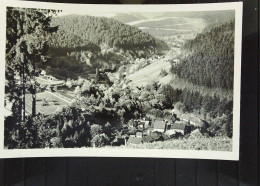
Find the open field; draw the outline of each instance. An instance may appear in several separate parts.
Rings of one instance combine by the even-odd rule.
[[[149,65],[141,69],[134,73],[129,75],[127,78],[133,82],[130,83],[134,86],[140,86],[148,84],[154,82],[152,81],[156,81],[160,80],[161,83],[169,83],[171,79],[171,75],[168,75],[162,78],[160,78],[160,73],[162,69],[165,69],[167,72],[169,68],[170,70],[171,65],[170,63],[165,60],[167,59],[159,59],[153,62]]]
[[[36,113],[40,113],[45,114],[47,115],[52,114],[57,110],[57,108],[69,105],[71,103],[65,99],[64,99],[53,93],[48,91],[43,92],[37,93],[36,98]],[[32,103],[32,99],[31,95],[26,95],[26,111],[27,113],[31,113],[32,111],[32,107],[30,104]]]

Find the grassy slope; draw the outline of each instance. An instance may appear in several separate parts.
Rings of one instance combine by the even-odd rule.
[[[134,86],[145,86],[145,85],[153,82],[154,81],[159,81],[159,83],[164,84],[170,84],[175,88],[182,89],[187,88],[191,90],[198,91],[203,95],[208,94],[213,96],[214,94],[218,96],[224,97],[228,99],[232,99],[233,92],[229,90],[224,90],[220,88],[210,88],[212,89],[203,86],[195,85],[183,79],[179,78],[174,75],[173,76],[170,72],[167,76],[163,77],[159,75],[161,70],[164,69],[168,72],[171,66],[169,62],[167,62],[167,56],[166,58],[154,60],[151,64],[131,74],[127,77],[128,79],[132,80],[131,85]]]
[[[134,86],[140,86],[148,84],[153,82],[154,81],[158,81],[165,84],[170,82],[171,78],[171,75],[168,75],[162,78],[159,76],[160,72],[162,69],[169,70],[170,66],[171,66],[169,62],[165,62],[167,61],[164,59],[159,59],[155,60],[149,65],[135,72],[127,77],[128,79],[132,80],[131,84]]]
[[[114,148],[126,148],[147,149],[163,149],[184,150],[200,150],[221,151],[232,151],[232,139],[224,137],[214,137],[210,138],[202,137],[204,138],[200,138],[194,139],[196,138],[180,139],[173,139],[166,141],[160,141],[151,143],[147,143],[135,145],[129,144],[131,145],[116,147]]]

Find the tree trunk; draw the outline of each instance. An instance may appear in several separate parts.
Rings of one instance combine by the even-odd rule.
[[[22,121],[25,122],[25,118],[26,110],[25,111],[26,107],[25,109],[26,102],[25,98],[26,92],[25,84],[26,82],[25,70],[25,66],[23,63],[23,68],[22,79],[23,83],[22,81],[23,85],[22,83],[23,89],[23,94],[22,92],[23,96],[22,94],[23,98],[23,102],[22,100],[23,104],[22,109],[23,107],[22,112],[23,112],[22,115]]]
[[[19,92],[20,90],[19,95],[19,102],[17,110],[18,110],[18,118],[19,116],[18,120],[21,121],[25,120],[23,118],[23,111],[22,113],[23,105],[23,89],[22,91],[23,77],[22,79],[23,70],[21,66],[20,68],[20,77]]]
[[[32,79],[33,77],[32,88],[32,116],[33,118],[36,114],[36,89],[35,82],[36,84],[35,79],[35,67],[36,69],[35,64],[35,60],[33,60],[33,75]]]

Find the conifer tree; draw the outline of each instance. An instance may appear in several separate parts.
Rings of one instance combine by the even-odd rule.
[[[58,27],[51,27],[50,22],[52,17],[60,11],[54,10],[53,10],[21,8],[7,7],[7,21],[6,44],[6,68],[5,75],[6,79],[5,86],[5,92],[8,98],[13,104],[13,109],[12,107],[13,115],[19,120],[25,120],[25,96],[28,91],[32,94],[32,114],[34,117],[36,110],[35,106],[36,104],[36,97],[35,76],[37,76],[37,63],[46,62],[47,60],[47,50],[48,52],[47,36],[52,33],[57,31]]]

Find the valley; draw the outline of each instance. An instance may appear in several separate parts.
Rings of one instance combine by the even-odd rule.
[[[36,64],[38,72],[35,84],[29,84],[25,96],[25,106],[27,122],[39,127],[30,135],[42,137],[35,147],[46,148],[103,147],[120,146],[119,148],[166,148],[195,150],[208,150],[231,151],[232,142],[233,112],[233,40],[234,20],[231,19],[224,23],[215,21],[212,25],[204,16],[192,17],[180,15],[174,15],[161,14],[157,17],[150,18],[141,14],[118,15],[110,17],[103,17],[84,15],[67,15],[54,17],[50,23],[51,27],[57,27],[57,31],[47,37],[48,49],[46,62]],[[220,146],[214,149],[201,142],[205,139],[211,146],[215,142]],[[32,97],[32,90],[35,86],[36,100]],[[44,138],[44,134],[49,134],[48,139]],[[5,117],[13,117],[10,113]],[[183,146],[183,142],[189,144]],[[32,116],[34,110],[36,115]]]

